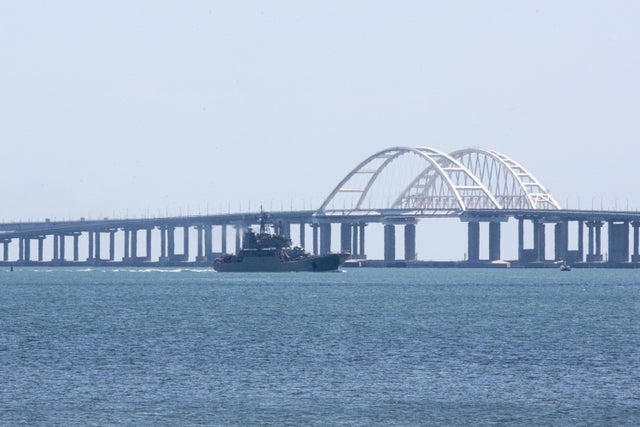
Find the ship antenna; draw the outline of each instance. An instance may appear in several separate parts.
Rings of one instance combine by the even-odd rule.
[[[263,210],[262,206],[261,204],[260,211],[260,219],[259,217],[260,225],[260,233],[262,234],[266,233],[267,215]]]

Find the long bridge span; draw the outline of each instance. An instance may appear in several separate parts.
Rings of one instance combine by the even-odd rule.
[[[350,251],[354,259],[377,265],[420,265],[416,255],[416,226],[419,221],[441,218],[458,218],[467,229],[466,256],[454,265],[477,266],[499,265],[542,266],[565,261],[574,265],[630,267],[640,267],[640,213],[625,211],[563,210],[546,188],[522,165],[509,157],[494,150],[471,148],[445,153],[429,147],[392,147],[373,154],[362,161],[337,184],[318,209],[270,213],[277,232],[292,236],[292,227],[298,227],[295,243],[315,253]],[[124,265],[139,266],[210,265],[219,254],[237,250],[241,245],[243,231],[256,224],[259,212],[154,218],[51,221],[0,223],[0,265]],[[502,224],[511,220],[518,221],[518,247],[517,258],[501,263]],[[384,256],[382,260],[367,260],[366,226],[380,224],[384,230]],[[488,223],[488,259],[480,259],[480,226]],[[553,226],[553,258],[547,259],[547,226]],[[569,230],[572,226],[577,231],[577,247],[569,249]],[[396,231],[403,228],[403,251],[396,251]],[[526,230],[531,230],[529,239],[525,239]],[[606,247],[602,240],[606,230]],[[525,241],[533,242],[528,248]]]

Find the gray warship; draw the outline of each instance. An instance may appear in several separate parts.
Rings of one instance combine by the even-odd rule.
[[[347,253],[332,253],[324,255],[314,255],[307,252],[301,246],[291,247],[292,240],[287,236],[271,233],[268,213],[262,212],[259,218],[260,229],[258,233],[249,228],[244,234],[243,245],[237,254],[225,254],[214,260],[213,267],[217,272],[294,272],[311,271],[315,272],[328,271],[337,271],[351,255]]]

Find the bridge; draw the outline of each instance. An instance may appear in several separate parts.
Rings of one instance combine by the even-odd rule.
[[[467,227],[466,258],[449,265],[470,266],[507,265],[526,266],[543,266],[563,262],[578,266],[639,267],[640,263],[639,243],[640,213],[624,211],[563,210],[546,188],[522,165],[506,155],[490,149],[469,148],[447,153],[429,147],[392,147],[369,156],[348,173],[335,187],[317,210],[271,212],[276,231],[292,237],[292,227],[297,227],[296,244],[306,247],[308,232],[313,253],[325,253],[338,250],[351,252],[353,259],[374,265],[421,265],[416,255],[416,226],[419,221],[441,218],[457,218]],[[256,224],[259,212],[155,218],[52,221],[0,223],[0,265],[92,265],[171,266],[194,265],[210,266],[214,258],[231,250],[229,230],[236,234],[232,251],[240,247],[244,230]],[[511,220],[518,221],[518,259],[501,260],[501,225]],[[384,230],[384,256],[382,260],[367,260],[366,226],[380,224]],[[480,224],[488,224],[488,259],[480,259]],[[554,227],[554,257],[546,260],[546,228],[549,224]],[[396,253],[396,230],[403,227],[404,253],[399,258]],[[569,227],[577,231],[577,248],[569,249]],[[532,230],[532,247],[525,247],[525,225]],[[603,230],[607,233],[606,258],[603,254]],[[332,234],[338,234],[340,239],[332,239]],[[584,239],[585,231],[587,235],[586,251]]]

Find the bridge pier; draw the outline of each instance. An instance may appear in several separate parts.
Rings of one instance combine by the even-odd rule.
[[[167,227],[165,226],[161,226],[159,227],[160,235],[160,253],[159,262],[163,263],[167,261],[168,260],[167,255]]]
[[[23,261],[25,261],[27,263],[31,262],[30,261],[30,253],[31,239],[30,237],[26,237],[25,239],[24,237],[24,257]]]
[[[306,249],[305,232],[305,224],[304,222],[300,222],[299,227],[299,240],[300,244],[299,244],[301,247]]]
[[[221,250],[222,254],[227,253],[227,224],[223,224],[221,227]]]
[[[624,263],[629,261],[629,222],[627,221],[618,222],[614,221],[608,221],[608,251],[609,255],[608,260],[609,263]]]
[[[578,261],[581,262],[584,260],[584,221],[580,220],[578,222]]]
[[[2,243],[3,247],[3,260],[4,262],[8,262],[9,254],[9,245],[12,240],[13,239],[4,239],[0,241]]]
[[[323,255],[331,252],[331,222],[325,222],[320,224],[320,254]]]
[[[406,224],[404,230],[404,257],[405,261],[416,261],[416,224],[410,223],[412,224]]]
[[[130,247],[131,245],[129,261],[132,265],[133,264],[137,261],[138,257],[138,229],[131,229],[131,234]]]
[[[79,237],[82,233],[74,233],[73,236],[73,249],[74,253],[73,258],[74,261],[79,261]]]
[[[207,258],[203,255],[204,237],[204,226],[202,225],[198,225],[197,227],[196,225],[197,235],[197,250],[196,261],[199,262],[205,262]]]
[[[57,263],[63,264],[65,260],[66,250],[64,238],[64,234],[55,234],[53,238],[53,246],[54,244],[53,252],[54,250],[53,260]],[[40,252],[40,247],[38,247],[38,252]],[[38,253],[38,257],[40,257],[40,253]]]
[[[147,228],[146,231],[146,244],[145,261],[151,261],[152,241],[152,232],[153,228]]]
[[[129,228],[124,228],[123,233],[124,233],[123,250],[123,261],[128,263],[130,259],[130,244],[131,240],[130,236],[131,232]]]
[[[36,239],[38,239],[38,261],[41,262],[43,261],[44,257],[44,244],[43,242],[46,237],[47,236],[40,236]]]
[[[524,218],[518,218],[518,261],[521,263],[525,261],[524,237]]]
[[[489,221],[489,261],[496,261],[501,259],[501,222],[497,221]]]
[[[545,225],[542,219],[539,218],[531,219],[533,226],[533,249],[524,249],[524,222],[526,218],[522,217],[518,217],[518,260],[520,263],[541,262],[545,261],[546,242],[545,235]]]
[[[114,261],[115,259],[115,236],[116,230],[110,230],[109,233],[109,261]]]
[[[351,249],[350,253],[352,258],[358,258],[358,238],[359,236],[358,231],[359,231],[357,223],[353,223],[352,226],[351,234],[352,236]]]
[[[384,261],[395,261],[395,224],[384,224]]]
[[[467,260],[471,262],[476,262],[480,261],[480,248],[481,244],[480,231],[481,219],[477,218],[467,220]],[[488,223],[489,231],[489,240],[488,244],[489,250],[489,261],[501,260],[501,223],[505,220],[501,218],[493,218],[487,221],[482,221]],[[519,242],[522,242],[522,238],[519,238]],[[521,252],[521,248],[519,248],[519,253]]]
[[[546,258],[546,244],[545,223],[540,220],[535,220],[534,223],[534,251],[536,255],[536,261],[543,262]]]
[[[241,248],[242,244],[242,239],[241,232],[243,227],[241,224],[237,224],[233,227],[235,227],[235,253],[238,254]]]
[[[640,262],[640,238],[639,240],[640,234],[639,230],[640,228],[640,221],[632,221],[633,231],[633,253],[631,258],[632,262]]]
[[[352,236],[351,231],[352,233],[352,226],[349,222],[344,222],[340,224],[341,232],[341,243],[340,248],[341,252],[351,252]]]
[[[183,225],[183,260],[188,262],[189,258],[189,230],[190,230],[189,226],[185,225],[184,227]]]
[[[318,234],[319,224],[315,223],[311,223],[312,231],[312,246],[313,250],[312,253],[315,254],[319,254],[318,249]]]
[[[196,261],[200,263],[207,263],[208,261],[212,261],[212,226],[209,224],[201,224],[196,226],[198,243],[197,246],[197,254]]]
[[[555,257],[555,261],[568,261],[568,221],[562,221],[555,224],[554,234],[555,238],[554,247]]]
[[[473,262],[479,261],[480,230],[479,225],[479,221],[469,221],[467,226],[468,230],[467,235],[468,233],[468,261]]]
[[[204,255],[207,261],[213,261],[212,252],[213,254],[213,237],[212,226],[213,225],[209,224],[204,225],[205,240],[204,249],[205,253]]]
[[[359,228],[360,226],[359,235],[359,244],[360,242],[359,254],[358,254],[360,259],[366,259],[365,244],[365,227],[368,225],[365,223],[360,223]]]
[[[603,258],[601,250],[601,235],[602,221],[587,221],[588,233],[588,249],[587,262],[602,262]]]
[[[100,263],[101,259],[101,231],[95,231],[95,261]]]
[[[350,245],[348,246],[343,243],[341,249],[343,251],[349,251],[351,254],[351,258],[358,259],[365,259],[366,257],[364,249],[364,228],[366,224],[361,222],[361,223],[354,222],[354,223],[343,224],[346,226],[344,227],[349,227],[348,231],[350,240]],[[347,237],[347,233],[342,230],[344,234],[341,236],[344,242]]]
[[[57,263],[58,262],[60,258],[59,253],[60,245],[59,243],[60,235],[56,233],[54,234],[53,235],[53,261]]]
[[[167,256],[169,261],[173,261],[175,257],[175,226],[171,226],[167,228]]]
[[[93,230],[89,230],[88,233],[88,252],[87,261],[89,264],[93,263],[94,259],[94,234]]]

